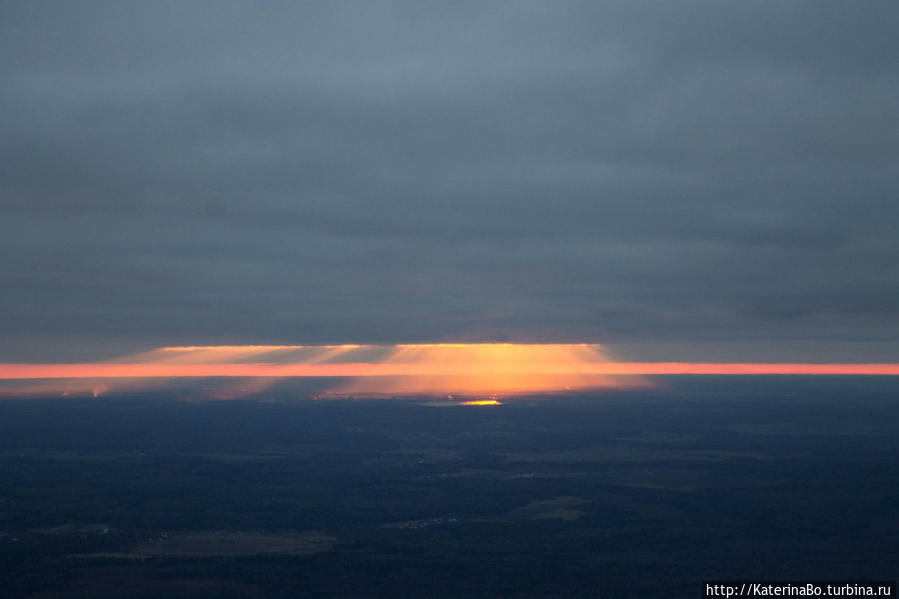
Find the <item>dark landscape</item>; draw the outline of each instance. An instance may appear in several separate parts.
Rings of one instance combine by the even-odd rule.
[[[703,579],[886,579],[896,576],[899,542],[899,381],[894,377],[683,377],[663,379],[656,388],[559,397],[520,398],[498,406],[435,406],[412,400],[310,400],[286,387],[246,401],[183,401],[176,392],[88,398],[9,400],[0,402],[0,597],[69,598],[152,597],[698,597]]]

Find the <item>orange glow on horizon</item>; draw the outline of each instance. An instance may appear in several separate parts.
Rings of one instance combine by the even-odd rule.
[[[98,363],[44,364],[0,363],[0,381],[22,381],[13,392],[62,393],[68,391],[101,393],[118,390],[165,386],[167,379],[202,378],[254,379],[217,392],[215,396],[234,397],[262,391],[279,380],[292,377],[333,378],[337,380],[326,395],[426,395],[445,396],[449,394],[491,396],[633,387],[647,384],[640,376],[667,375],[899,375],[899,364],[717,363],[660,362],[650,363],[613,361],[602,346],[594,344],[524,344],[492,343],[480,344],[325,345],[190,346],[162,348]]]
[[[610,359],[601,345],[575,344],[526,344],[492,343],[479,344],[439,343],[435,344],[404,344],[393,346],[384,358],[367,373],[354,376],[340,383],[332,392],[338,395],[372,394],[379,395],[442,395],[448,393],[471,395],[542,393],[563,390],[633,386],[637,381],[584,370],[584,366],[610,363]]]
[[[614,363],[568,365],[551,363],[536,366],[526,371],[522,368],[495,368],[488,364],[467,366],[426,364],[364,363],[286,364],[266,363],[177,364],[101,363],[37,364],[0,363],[0,380],[85,378],[284,377],[382,377],[411,376],[576,375],[682,375],[687,374],[710,375],[872,375],[891,376],[899,375],[899,364],[880,363],[874,364],[828,363],[816,364],[794,363],[699,363],[665,362],[655,363],[620,362]]]

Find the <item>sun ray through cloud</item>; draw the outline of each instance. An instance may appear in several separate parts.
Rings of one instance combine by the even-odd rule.
[[[253,345],[161,347],[150,351],[93,363],[40,364],[14,363],[0,364],[0,379],[4,394],[48,395],[85,394],[99,395],[119,390],[160,389],[179,379],[219,379],[211,397],[230,398],[258,394],[288,378],[327,379],[324,396],[497,396],[637,387],[648,384],[646,377],[666,375],[899,375],[899,364],[797,363],[618,362],[600,344],[545,344],[471,343],[467,344],[329,345]]]

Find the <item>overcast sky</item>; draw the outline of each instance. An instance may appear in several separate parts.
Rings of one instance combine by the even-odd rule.
[[[0,22],[0,361],[93,359],[167,344],[476,341],[598,342],[638,359],[899,360],[899,2],[505,2],[1,2]]]

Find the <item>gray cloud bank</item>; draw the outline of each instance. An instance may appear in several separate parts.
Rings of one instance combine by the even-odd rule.
[[[893,2],[513,2],[240,2],[10,2],[0,5],[0,334],[3,360],[83,355],[175,344],[484,341],[601,342],[653,358],[651,347],[668,347],[668,359],[716,358],[707,348],[730,348],[726,358],[741,359],[740,348],[792,348],[779,358],[896,360],[899,328],[899,5]]]

